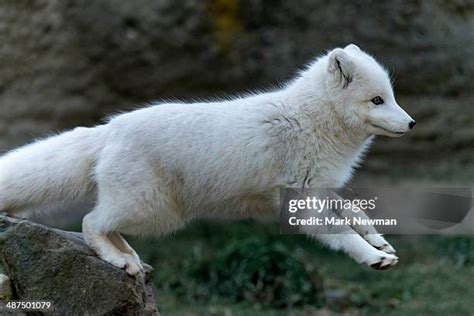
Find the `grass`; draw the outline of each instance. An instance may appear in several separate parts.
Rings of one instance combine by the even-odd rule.
[[[346,256],[329,250],[301,235],[279,235],[278,225],[262,224],[245,221],[241,222],[205,222],[197,223],[174,236],[156,240],[131,240],[144,261],[155,267],[154,278],[157,291],[157,301],[163,315],[320,315],[324,314],[365,315],[428,315],[474,315],[474,288],[471,283],[474,278],[474,237],[416,236],[388,236],[401,258],[399,265],[394,270],[378,271],[357,264]],[[275,296],[273,301],[243,294],[251,279],[241,275],[235,268],[240,259],[245,266],[248,262],[262,264],[267,284],[273,287],[272,278],[277,278],[279,273],[301,269],[297,262],[301,262],[305,267],[306,279],[317,273],[323,277],[324,301],[312,300],[307,297],[298,304],[278,304],[278,300],[285,301],[284,297]],[[290,283],[289,288],[297,294],[304,293],[304,281],[293,276],[288,279]],[[252,256],[260,258],[269,251],[276,251],[275,264],[271,265],[266,261],[253,261]],[[209,274],[217,275],[213,282],[207,282]],[[233,265],[232,274],[221,273]],[[282,253],[295,260],[287,261],[282,257]],[[233,260],[226,257],[230,253]]]

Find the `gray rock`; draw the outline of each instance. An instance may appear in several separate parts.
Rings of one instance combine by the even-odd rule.
[[[149,270],[145,276],[135,278],[127,275],[125,271],[114,267],[98,258],[90,248],[86,246],[80,234],[53,229],[24,220],[14,219],[0,215],[0,265],[3,272],[10,278],[12,286],[12,300],[47,300],[53,303],[55,315],[159,315],[154,299],[153,285],[149,277]]]
[[[0,300],[7,300],[11,299],[12,295],[10,279],[4,274],[0,274]]]

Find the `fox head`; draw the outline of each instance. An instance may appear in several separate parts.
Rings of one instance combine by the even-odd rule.
[[[413,128],[416,123],[398,104],[395,98],[390,79],[388,73],[377,61],[354,44],[350,44],[343,49],[337,48],[331,51],[327,56],[327,74],[325,84],[326,94],[338,115],[342,119],[353,128],[371,135],[383,135],[393,137],[401,136]]]

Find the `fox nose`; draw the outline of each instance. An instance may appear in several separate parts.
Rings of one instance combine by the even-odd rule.
[[[416,121],[412,120],[409,124],[408,123],[409,129],[413,129],[416,124]]]

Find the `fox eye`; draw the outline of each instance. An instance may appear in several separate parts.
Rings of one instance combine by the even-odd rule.
[[[376,105],[379,105],[384,103],[384,100],[379,96],[377,96],[375,97],[370,101]]]

